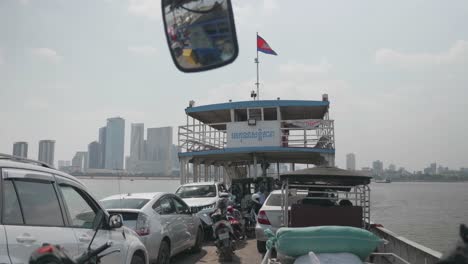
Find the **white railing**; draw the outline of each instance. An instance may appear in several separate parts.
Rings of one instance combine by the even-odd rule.
[[[334,124],[333,120],[308,120],[287,120],[281,121],[281,141],[280,146],[285,147],[317,148],[328,149],[335,149],[334,136]],[[226,129],[227,123],[216,123],[210,124],[194,123],[178,127],[178,144],[181,152],[189,152],[226,149],[227,144],[227,133]],[[214,127],[220,128],[221,127],[225,129],[215,129]]]

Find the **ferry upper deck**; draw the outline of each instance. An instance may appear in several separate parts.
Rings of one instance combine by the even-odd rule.
[[[301,100],[264,100],[233,102],[195,106],[193,100],[185,110],[186,116],[186,124],[178,127],[179,158],[181,163],[181,179],[183,183],[192,181],[209,180],[216,180],[220,173],[223,180],[227,171],[229,178],[237,177],[257,177],[257,170],[250,170],[260,164],[263,170],[266,164],[295,163],[333,166],[335,150],[334,135],[334,121],[329,119],[329,109],[330,103],[327,95],[323,95],[321,101]],[[189,178],[192,173],[193,179]]]

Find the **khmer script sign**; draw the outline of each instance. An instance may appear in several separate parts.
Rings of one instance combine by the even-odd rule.
[[[227,148],[248,147],[275,146],[281,146],[281,136],[280,123],[277,121],[257,121],[255,125],[248,125],[247,122],[235,122],[227,124]]]

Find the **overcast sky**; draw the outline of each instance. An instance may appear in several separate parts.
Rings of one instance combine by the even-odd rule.
[[[453,168],[468,167],[468,1],[394,0],[390,1],[358,0],[317,1],[313,0],[282,1],[278,0],[234,0],[234,10],[241,54],[231,66],[205,73],[187,74],[179,72],[172,63],[165,41],[158,0],[0,0],[0,152],[11,153],[14,141],[29,141],[29,157],[36,159],[39,139],[56,139],[56,160],[70,160],[77,150],[86,150],[88,142],[98,139],[98,127],[105,125],[107,117],[120,116],[126,119],[126,153],[128,153],[130,122],[144,122],[147,127],[180,125],[185,121],[184,109],[193,98],[198,105],[248,99],[255,82],[255,66],[253,62],[256,52],[255,31],[259,32],[279,56],[261,55],[261,99],[296,99],[321,100],[321,93],[328,93],[331,104],[331,118],[335,120],[336,150],[337,165],[344,167],[346,153],[356,152],[358,167],[369,166],[374,159],[383,160],[385,168],[391,163],[413,170],[421,169],[433,161]]]

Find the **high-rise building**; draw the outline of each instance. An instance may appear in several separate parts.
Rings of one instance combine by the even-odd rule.
[[[135,160],[144,160],[145,158],[145,151],[144,128],[144,124],[142,123],[135,123],[131,125],[131,136],[130,155],[130,159]]]
[[[431,163],[429,169],[429,174],[433,175],[437,174],[437,164],[435,163]]]
[[[80,151],[76,152],[72,160],[72,166],[77,168],[81,170],[87,169],[88,167],[88,152],[83,151]]]
[[[396,172],[396,165],[392,164],[390,164],[388,169],[389,169],[390,172]]]
[[[71,166],[71,162],[68,160],[59,160],[58,163],[58,168],[60,169],[64,167],[68,167]]]
[[[105,168],[108,169],[123,170],[124,166],[124,148],[125,126],[125,119],[118,117],[107,119],[106,137],[105,156]]]
[[[100,145],[99,158],[99,168],[103,169],[104,167],[105,169],[105,159],[106,141],[106,133],[107,127],[101,127],[99,130],[99,139],[98,141]]]
[[[350,153],[346,155],[346,169],[349,170],[356,170],[356,158],[354,153]]]
[[[383,162],[379,160],[373,162],[372,167],[374,174],[379,175],[381,175],[383,172]]]
[[[88,146],[88,167],[93,169],[97,169],[100,168],[99,160],[100,148],[100,144],[96,141],[92,141]]]
[[[24,157],[22,158],[27,158],[28,154],[28,143],[26,142],[15,142],[13,145],[13,155],[15,156]]]
[[[172,171],[172,164],[173,138],[172,127],[162,127],[160,128],[148,128],[147,133],[146,150],[147,160],[152,161],[160,161],[163,167],[161,170],[168,174]]]
[[[52,166],[54,165],[54,157],[55,141],[53,140],[41,140],[39,141],[39,145],[38,160],[40,161],[48,164]]]
[[[65,163],[66,165],[65,161],[66,162],[65,160],[59,160],[58,163],[58,168],[61,169],[61,168],[66,166]]]
[[[148,128],[147,133],[147,148],[148,160],[156,161],[165,160],[169,160],[171,156],[173,136],[172,127],[162,127],[160,128]]]

